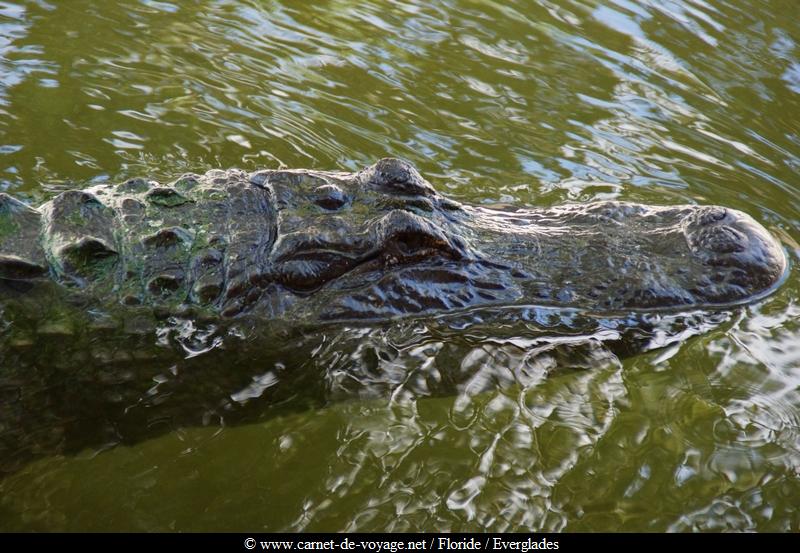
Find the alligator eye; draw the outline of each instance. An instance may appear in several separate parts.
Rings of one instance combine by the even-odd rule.
[[[327,184],[318,187],[314,190],[313,197],[313,201],[319,206],[327,210],[336,210],[341,208],[348,202],[345,194],[338,186],[331,184]]]

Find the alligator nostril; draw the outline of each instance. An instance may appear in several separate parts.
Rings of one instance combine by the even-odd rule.
[[[700,246],[708,250],[718,253],[733,253],[745,251],[748,241],[747,236],[741,232],[733,228],[725,226],[713,227],[701,233],[698,241]]]
[[[314,191],[314,202],[321,207],[328,210],[336,210],[341,208],[348,202],[345,194],[338,186],[331,184],[327,184],[317,187]]]
[[[699,221],[702,225],[709,225],[722,220],[726,217],[727,213],[726,209],[722,207],[713,206],[704,210],[700,216]]]

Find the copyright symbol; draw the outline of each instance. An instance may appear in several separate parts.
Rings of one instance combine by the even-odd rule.
[[[246,538],[244,541],[244,545],[246,549],[251,550],[255,548],[256,546],[256,540],[252,538]]]

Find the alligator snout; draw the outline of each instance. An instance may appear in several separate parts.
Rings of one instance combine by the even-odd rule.
[[[684,219],[684,232],[688,246],[694,258],[707,268],[707,272],[699,278],[695,291],[705,301],[716,303],[737,302],[767,290],[779,281],[786,269],[786,258],[780,245],[766,229],[747,214],[736,210],[715,206],[698,207]]]
[[[703,206],[685,218],[685,233],[688,244],[693,254],[708,264],[716,266],[733,265],[743,268],[753,268],[755,278],[764,278],[774,283],[786,269],[786,261],[785,256],[778,242],[765,228],[748,215],[740,211],[716,206]]]
[[[749,239],[746,233],[738,229],[749,217],[740,212],[716,206],[698,207],[686,217],[686,234],[688,243],[693,252],[700,254],[707,252],[713,254],[725,254],[742,252],[748,249]]]

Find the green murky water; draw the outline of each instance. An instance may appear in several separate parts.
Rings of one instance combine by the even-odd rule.
[[[428,320],[344,330],[344,337],[278,335],[261,351],[237,352],[190,328],[176,339],[182,356],[167,355],[164,333],[110,348],[99,338],[75,344],[56,328],[35,353],[0,352],[0,529],[75,530],[727,530],[800,531],[800,282],[794,267],[780,290],[758,304],[725,312],[703,332],[624,360],[611,355],[587,366],[568,354],[533,355],[528,324],[474,325],[463,331]],[[160,179],[213,167],[301,167],[354,170],[389,155],[407,158],[441,191],[461,201],[539,206],[609,198],[659,204],[720,203],[748,212],[780,238],[793,265],[800,252],[800,4],[793,0],[573,1],[274,1],[234,0],[138,1],[32,0],[0,3],[0,189],[36,204],[62,190],[144,174]]]

